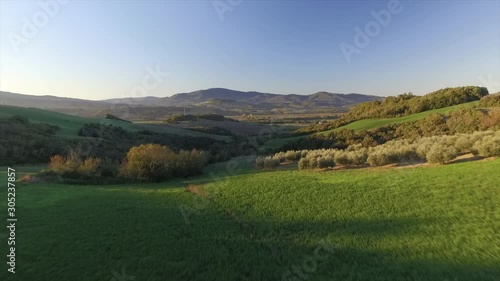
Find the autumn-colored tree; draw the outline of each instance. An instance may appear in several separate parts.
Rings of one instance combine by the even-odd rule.
[[[172,176],[174,167],[175,167],[176,157],[175,153],[167,147],[156,144],[144,144],[139,146],[131,148],[127,154],[125,160],[120,169],[120,175],[124,177],[144,181],[159,181],[167,179]]]

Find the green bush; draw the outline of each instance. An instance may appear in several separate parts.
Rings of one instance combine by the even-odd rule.
[[[288,161],[296,161],[300,159],[301,157],[301,152],[299,151],[287,151],[285,155],[285,156]]]
[[[333,152],[334,156],[335,163],[344,166],[349,166],[354,165],[358,166],[362,165],[367,162],[368,154],[368,149],[364,148],[360,146],[350,146],[349,148],[344,151],[337,151]]]
[[[485,137],[478,141],[474,144],[474,148],[478,153],[479,155],[487,157],[500,156],[500,131],[498,131],[493,135],[485,136]]]
[[[298,167],[300,171],[301,170],[308,169],[309,167],[309,159],[303,158],[301,158],[298,163]]]
[[[66,158],[66,163],[65,163],[68,170],[75,173],[76,174],[78,174],[78,170],[82,164],[83,162],[78,151],[72,150],[71,149],[67,157]]]
[[[472,137],[471,135],[462,135],[458,136],[455,142],[454,146],[458,153],[464,153],[471,150],[475,141]]]
[[[499,107],[500,105],[500,93],[495,93],[497,94],[494,94],[482,97],[479,103],[479,106],[482,107]]]
[[[451,146],[441,143],[435,143],[430,149],[426,156],[427,161],[430,163],[436,163],[443,164],[449,161],[454,159],[457,155],[458,153],[455,147]]]
[[[50,170],[58,174],[61,174],[66,172],[67,170],[66,164],[66,160],[63,156],[59,155],[55,155],[50,158],[49,169]]]
[[[201,173],[203,168],[208,163],[208,155],[206,152],[194,149],[190,151],[182,150],[177,154],[173,152],[170,148],[156,144],[144,144],[139,146],[133,147],[128,152],[125,160],[120,168],[119,175],[126,178],[143,181],[160,181],[176,177],[184,177]]]
[[[407,161],[407,162],[416,160],[425,159],[424,157],[420,157],[416,151],[417,147],[417,145],[405,140],[399,140],[401,141],[394,142],[392,148],[397,156],[397,160],[398,162],[402,162]]]
[[[268,156],[266,157],[257,157],[255,160],[255,165],[257,169],[273,169],[279,166],[280,165],[280,161],[279,157],[273,156]]]
[[[175,157],[175,164],[173,168],[173,174],[177,177],[185,177],[201,173],[203,169],[206,165],[208,161],[208,154],[203,151],[194,149],[190,151],[185,150],[181,150]]]
[[[280,164],[280,160],[272,157],[266,157],[264,160],[264,168],[269,169],[273,169],[279,166]]]
[[[159,181],[168,179],[172,176],[176,161],[176,156],[174,152],[165,146],[163,146],[156,144],[146,144],[135,147],[132,147],[127,154],[126,159],[120,169],[120,175],[125,178],[134,179],[142,181]]]
[[[370,153],[367,159],[367,163],[368,162],[370,166],[381,166],[386,165],[392,163],[390,156],[382,151],[375,151]]]
[[[351,165],[354,165],[359,166],[364,164],[367,162],[368,154],[368,150],[365,148],[360,148],[359,150],[350,152],[348,154],[349,161]]]
[[[301,158],[305,158],[307,156],[308,152],[308,150],[301,150],[300,152],[300,156]]]
[[[273,158],[280,162],[281,163],[285,162],[287,160],[286,153],[284,152],[279,152],[275,154]]]
[[[257,169],[264,169],[264,159],[266,158],[262,157],[257,157],[255,160],[256,165],[255,163],[255,165]]]
[[[419,158],[426,159],[426,157],[432,146],[438,141],[438,137],[429,137],[427,138],[423,138],[419,140],[417,144],[416,152]]]
[[[308,166],[311,170],[312,169],[318,168],[318,160],[317,162],[318,157],[309,157],[308,160]]]
[[[349,152],[358,151],[362,149],[363,148],[362,144],[353,144],[355,145],[351,145],[346,148],[345,151]]]
[[[223,115],[215,114],[202,114],[197,116],[198,118],[203,119],[209,120],[222,122],[223,121],[229,120],[235,122],[239,122],[235,120],[227,118],[227,120]]]
[[[349,153],[344,151],[342,152],[338,152],[340,153],[335,154],[335,159],[334,157],[335,163],[336,163],[343,166],[351,165],[351,161],[349,158]]]
[[[98,158],[89,157],[83,160],[80,156],[78,152],[72,150],[67,157],[62,156],[58,155],[51,157],[49,165],[49,171],[56,175],[60,176],[64,178],[81,179],[99,179],[101,176],[101,170],[102,160]]]
[[[391,142],[386,144],[375,147],[371,149],[367,158],[367,162],[372,166],[382,166],[390,164],[399,163],[410,158],[409,156],[413,151],[408,147],[403,146],[399,143]]]
[[[83,178],[92,179],[97,179],[101,177],[101,170],[102,160],[98,158],[88,157],[90,158],[85,159],[82,163],[78,168],[78,172]]]
[[[317,167],[320,168],[333,168],[335,165],[334,159],[331,157],[321,157],[317,158]]]
[[[78,152],[71,150],[67,157],[62,156],[58,155],[52,156],[49,164],[49,168],[57,174],[64,177],[74,178],[78,178],[80,176],[79,169],[83,162],[81,160]]]

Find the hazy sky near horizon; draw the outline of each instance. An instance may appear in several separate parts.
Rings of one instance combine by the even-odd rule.
[[[384,96],[411,92],[421,95],[444,87],[470,85],[487,86],[490,91],[500,91],[500,1],[400,1],[399,13],[391,13],[391,19],[376,29],[372,12],[388,11],[388,1],[329,1],[251,0],[189,1],[162,0],[150,1],[69,1],[65,4],[42,7],[39,2],[53,4],[55,0],[29,1],[0,1],[0,90],[27,94],[64,96],[97,100],[111,98],[137,96],[168,96],[178,93],[216,87],[283,94],[310,94],[320,91],[372,94]],[[372,32],[368,42],[361,40],[355,44],[356,28],[366,31],[367,24]],[[350,54],[350,62],[341,48],[342,41],[357,48],[357,53]],[[216,9],[231,8],[224,12]]]

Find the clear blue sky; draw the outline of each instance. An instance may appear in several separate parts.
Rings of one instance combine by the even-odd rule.
[[[371,11],[387,10],[389,1],[333,1],[245,0],[219,17],[213,1],[159,1],[70,1],[49,17],[47,24],[43,25],[43,10],[38,1],[1,0],[0,5],[0,90],[29,94],[45,94],[92,99],[132,96],[133,90],[147,75],[147,67],[170,73],[155,87],[151,87],[145,94],[156,96],[169,96],[176,93],[216,87],[248,91],[252,90],[283,94],[310,94],[320,91],[347,93],[353,92],[386,96],[410,91],[416,94],[424,94],[447,86],[480,85],[498,91],[500,76],[500,1],[401,1],[402,12],[392,15],[391,20],[368,44],[347,61],[340,47],[342,41],[354,46],[355,26],[363,29],[373,18]],[[24,18],[31,22],[37,15],[39,29],[30,39],[23,35]]]

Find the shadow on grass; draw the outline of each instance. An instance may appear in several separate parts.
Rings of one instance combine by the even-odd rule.
[[[180,190],[167,190],[145,189],[138,192],[128,189],[103,188],[74,191],[59,199],[47,204],[36,206],[36,197],[28,190],[19,191],[19,227],[17,231],[17,271],[15,275],[6,276],[6,270],[0,273],[1,280],[80,280],[84,281],[109,280],[113,278],[113,271],[120,272],[123,267],[130,280],[201,280],[437,280],[496,280],[500,275],[499,269],[489,265],[458,262],[428,257],[423,252],[416,257],[402,246],[395,249],[375,249],[369,244],[383,237],[411,235],[419,230],[421,226],[435,222],[430,219],[405,218],[370,220],[353,219],[348,221],[274,221],[268,218],[252,218],[223,209],[214,202],[190,215],[188,224],[180,211],[179,206],[184,205],[192,206],[194,195]],[[344,238],[349,236],[356,237],[353,244],[348,244]],[[58,190],[49,188],[37,192],[48,194]],[[1,254],[4,258],[7,253],[4,247]]]
[[[447,164],[463,163],[472,161],[476,161],[481,160],[487,158],[479,155],[475,156],[471,154],[465,154],[467,155],[463,155],[451,161],[447,162]]]

